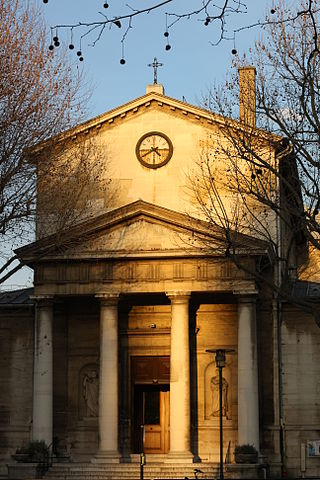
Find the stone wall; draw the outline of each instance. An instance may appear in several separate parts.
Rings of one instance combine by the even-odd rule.
[[[0,392],[0,474],[7,474],[6,463],[11,460],[11,455],[16,449],[29,441],[31,437],[32,419],[32,376],[33,354],[33,308],[20,306],[11,308],[2,307],[0,319]]]
[[[59,348],[62,354],[59,360],[60,364],[59,375],[60,379],[57,378],[56,386],[64,398],[64,409],[66,413],[65,424],[66,429],[64,435],[67,449],[73,460],[89,460],[98,449],[98,422],[97,401],[99,377],[99,306],[97,301],[92,298],[78,298],[66,302],[64,307],[65,313],[65,321],[61,321]],[[56,410],[56,418],[59,419],[59,412]],[[85,399],[89,394],[90,400]]]
[[[320,345],[320,330],[312,317],[297,309],[285,306],[283,314],[282,335],[282,363],[283,415],[285,438],[285,456],[289,473],[297,476],[301,475],[301,449],[306,462],[306,476],[319,475],[320,467],[320,457],[309,457],[307,449],[308,441],[320,440]]]

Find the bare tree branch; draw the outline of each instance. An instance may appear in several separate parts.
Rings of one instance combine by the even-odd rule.
[[[7,244],[12,241],[21,242],[25,239],[30,241],[30,237],[34,231],[37,196],[37,173],[39,182],[41,176],[50,178],[52,183],[62,176],[66,180],[71,174],[74,182],[81,175],[79,167],[76,171],[68,171],[66,166],[61,164],[59,169],[51,164],[48,158],[42,157],[40,161],[30,154],[35,146],[43,142],[78,123],[82,118],[85,97],[81,88],[82,82],[81,76],[71,72],[71,67],[63,52],[54,56],[48,51],[44,23],[39,11],[25,6],[20,0],[3,0],[0,5],[0,194],[0,247],[3,260],[0,267],[0,284],[21,268],[21,264],[12,267],[13,262],[17,260],[16,255],[9,259]],[[73,218],[74,207],[69,200],[60,216],[60,226]],[[73,199],[77,199],[76,188],[73,187]],[[82,160],[85,155],[82,150]],[[87,174],[86,179],[92,178]]]
[[[227,247],[226,255],[232,258],[237,266],[253,277],[260,284],[272,289],[277,299],[287,301],[314,315],[316,323],[320,326],[318,307],[313,299],[297,297],[294,290],[295,281],[310,279],[320,282],[320,224],[319,220],[320,196],[320,122],[319,111],[320,89],[319,26],[320,0],[309,0],[298,5],[297,10],[290,8],[284,1],[280,0],[275,8],[278,14],[278,20],[274,21],[267,16],[261,37],[257,42],[250,58],[236,59],[234,63],[235,68],[222,87],[213,89],[206,105],[213,105],[224,118],[220,125],[218,138],[209,139],[199,159],[198,180],[194,188],[195,199],[206,218],[212,224],[224,229]],[[256,87],[257,119],[260,129],[241,118],[240,122],[235,122],[239,111],[239,92],[236,69],[249,64],[256,66]],[[238,254],[235,233],[243,233],[267,241],[273,254],[267,261],[249,264]],[[254,118],[256,111],[249,111],[247,117]],[[255,95],[251,90],[246,95]]]
[[[71,42],[68,46],[72,51],[75,47],[74,42],[74,33],[78,32],[77,42],[79,46],[77,52],[79,59],[83,60],[82,39],[90,38],[89,45],[94,46],[100,41],[107,30],[116,27],[120,29],[124,28],[124,33],[121,38],[122,50],[123,54],[121,63],[125,63],[124,58],[124,44],[129,31],[134,28],[134,20],[138,17],[142,17],[153,12],[159,12],[155,21],[159,22],[159,16],[163,16],[164,32],[167,42],[165,46],[165,50],[170,50],[171,46],[168,39],[170,30],[179,22],[192,19],[203,24],[204,28],[211,27],[214,35],[218,39],[209,43],[214,47],[225,40],[233,41],[234,47],[231,52],[237,54],[236,45],[238,36],[244,31],[250,29],[260,29],[272,24],[273,25],[287,24],[297,21],[299,17],[316,15],[319,11],[316,0],[308,0],[303,4],[298,4],[296,9],[291,10],[287,15],[281,16],[281,9],[275,6],[270,9],[271,15],[249,24],[243,24],[239,27],[230,30],[231,22],[235,15],[246,14],[248,9],[246,0],[198,0],[193,2],[194,5],[179,12],[176,0],[166,0],[161,2],[149,2],[148,6],[141,9],[135,8],[129,4],[122,5],[118,3],[114,6],[105,1],[103,5],[105,9],[113,10],[113,15],[108,16],[102,11],[97,12],[100,18],[94,21],[84,20],[77,22],[65,23],[61,22],[51,27],[51,44],[49,48],[53,50],[60,45],[60,34],[65,31],[70,32]],[[127,10],[123,13],[118,12],[123,8]],[[318,48],[315,40],[314,47]]]

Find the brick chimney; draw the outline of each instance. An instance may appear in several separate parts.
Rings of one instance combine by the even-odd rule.
[[[252,65],[247,67],[239,67],[238,70],[239,78],[240,100],[240,121],[249,126],[254,128],[256,125],[256,100],[255,81],[256,69]]]

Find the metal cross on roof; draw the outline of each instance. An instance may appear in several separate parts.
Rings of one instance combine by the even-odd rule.
[[[154,59],[153,63],[148,64],[149,67],[153,67],[154,71],[154,84],[157,84],[157,71],[158,67],[163,66],[163,63],[158,62],[157,58],[155,56]]]

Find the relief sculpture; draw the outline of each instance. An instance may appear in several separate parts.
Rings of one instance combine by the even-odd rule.
[[[83,380],[83,396],[86,410],[85,415],[87,417],[98,417],[98,407],[99,383],[99,379],[97,370],[90,370],[84,375]]]
[[[219,376],[217,375],[213,377],[212,376],[210,381],[211,397],[211,411],[210,415],[214,417],[218,417],[220,412],[219,397]],[[223,376],[222,381],[222,416],[228,418],[229,407],[228,402],[228,390],[229,386],[227,381]]]

